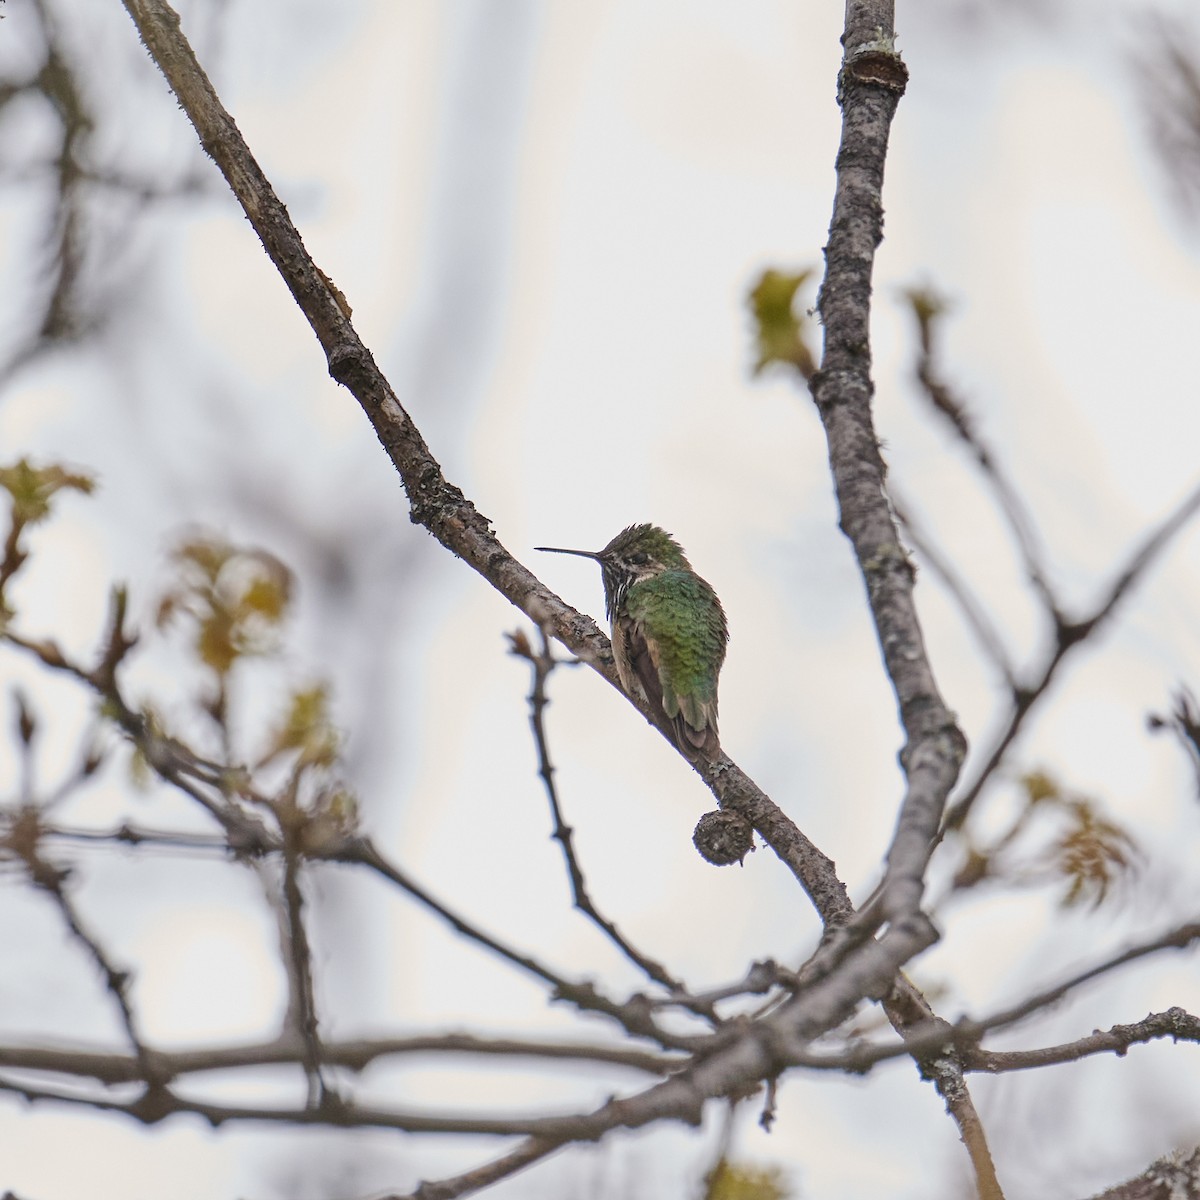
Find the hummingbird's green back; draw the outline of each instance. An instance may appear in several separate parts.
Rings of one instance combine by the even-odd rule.
[[[716,594],[708,583],[690,570],[667,570],[629,586],[625,601],[626,639],[644,639],[661,693],[661,706],[666,716],[678,726],[682,717],[683,733],[689,743],[699,748],[717,740],[717,683],[728,639],[725,615]]]

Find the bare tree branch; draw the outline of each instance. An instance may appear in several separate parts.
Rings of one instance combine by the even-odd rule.
[[[642,954],[621,934],[614,923],[599,912],[589,894],[583,872],[574,850],[573,828],[565,822],[557,793],[544,724],[544,713],[547,702],[546,682],[559,660],[555,659],[545,631],[540,629],[541,649],[535,653],[522,632],[510,635],[511,653],[525,659],[531,664],[532,686],[529,696],[530,719],[539,765],[539,773],[546,791],[554,824],[553,837],[560,843],[570,883],[574,907],[588,917],[630,961],[650,978],[681,998],[679,1003],[686,1003],[687,989],[658,962]],[[716,1015],[710,1006],[703,1012],[709,1019],[716,1020]]]
[[[882,185],[891,121],[907,82],[907,70],[895,50],[894,11],[891,0],[847,0],[839,99],[844,112],[834,208],[818,305],[825,337],[819,372],[807,379],[827,437],[842,529],[851,542],[862,574],[886,669],[896,695],[907,740],[900,757],[908,785],[873,910],[854,923],[869,929],[884,915],[892,924],[879,942],[850,951],[837,969],[844,975],[852,968],[851,959],[868,960],[891,950],[897,972],[905,959],[896,943],[915,946],[932,937],[920,909],[926,865],[936,843],[939,822],[966,752],[966,741],[937,688],[914,603],[913,571],[896,529],[885,486],[885,469],[873,423],[869,302],[875,250],[882,238]],[[918,1060],[932,1075],[970,1153],[980,1197],[993,1200],[1003,1197],[991,1157],[959,1063],[950,1054],[935,1062]],[[923,997],[905,980],[885,1010],[899,1030],[933,1015]],[[803,1002],[803,994],[784,1005],[783,1013]]]
[[[962,1054],[950,1040],[925,1052],[912,1055],[923,1077],[932,1080],[958,1130],[971,1161],[980,1200],[1004,1200],[983,1125],[967,1086]],[[949,1024],[937,1017],[927,1000],[906,976],[902,974],[892,995],[883,1001],[883,1009],[894,1029],[907,1040],[908,1030],[929,1024],[950,1031]]]
[[[185,833],[166,829],[153,829],[123,821],[119,826],[103,829],[94,829],[56,825],[42,825],[41,838],[103,849],[125,849],[145,846],[158,850],[177,850],[185,853],[206,854],[228,857],[230,852],[228,840],[218,835]]]
[[[130,709],[119,688],[116,666],[133,641],[122,630],[123,606],[117,606],[101,667],[91,673],[68,661],[54,645],[27,640],[7,628],[0,637],[37,655],[47,665],[66,673],[102,694],[115,718],[162,779],[195,799],[226,826],[229,847],[260,856],[276,852],[286,857],[285,836],[270,832],[257,816],[230,802],[227,787],[210,794],[205,788],[213,781],[225,782],[229,769],[205,762],[181,744],[152,731],[143,717]],[[369,840],[359,838],[303,847],[307,857],[328,862],[362,865],[396,886],[463,935],[513,965],[551,985],[555,997],[612,1017],[634,1036],[649,1037],[668,1048],[685,1049],[701,1044],[703,1039],[667,1032],[654,1018],[650,1001],[638,995],[623,1004],[603,996],[591,982],[574,982],[492,936],[439,901],[401,869],[387,860]],[[307,1027],[306,1007],[292,997],[302,1027]],[[260,811],[277,812],[279,806],[257,796]],[[309,1079],[316,1078],[314,1065],[320,1053],[312,1048]],[[295,940],[285,939],[285,953],[297,954]],[[248,781],[239,775],[239,787],[249,789]],[[290,939],[296,936],[289,916]],[[307,951],[299,952],[307,962]],[[305,986],[297,981],[292,988]]]
[[[922,998],[909,1017],[892,1023],[904,1026],[902,1041],[862,1043],[840,1053],[813,1054],[800,1047],[789,1054],[789,1060],[795,1065],[811,1068],[865,1071],[877,1063],[906,1053],[920,1060],[931,1054],[942,1054],[955,1045],[963,1048],[965,1070],[986,1070],[986,1052],[978,1049],[978,1042],[986,1033],[1012,1025],[1060,1001],[1084,984],[1140,959],[1167,949],[1184,949],[1200,938],[1200,924],[1185,924],[1119,952],[1028,997],[1019,1003],[981,1018],[963,1018],[951,1024],[933,1015],[921,1016],[918,1009],[924,1003]],[[1194,1021],[1183,1009],[1169,1009],[1170,1019],[1176,1023],[1171,1035],[1190,1039]]]
[[[391,1194],[378,1200],[453,1200],[479,1191],[493,1183],[512,1175],[553,1153],[563,1143],[543,1138],[528,1138],[513,1150],[498,1158],[459,1175],[438,1181],[421,1183],[415,1191],[403,1195]]]
[[[608,1131],[625,1125],[623,1103],[613,1100],[596,1112],[555,1116],[483,1115],[426,1112],[359,1105],[328,1090],[317,1105],[302,1103],[292,1106],[261,1106],[213,1103],[186,1098],[164,1087],[127,1101],[108,1094],[88,1094],[28,1083],[0,1075],[0,1092],[11,1092],[29,1102],[44,1101],[125,1115],[149,1126],[176,1114],[198,1115],[214,1128],[230,1122],[341,1128],[379,1128],[409,1132],[508,1137],[522,1135],[543,1136],[558,1141],[593,1140]],[[639,1105],[632,1113],[638,1126],[675,1115],[674,1106],[650,1109]]]
[[[275,1107],[218,1104],[178,1095],[165,1084],[181,1060],[146,1050],[126,1013],[133,1055],[92,1069],[133,1074],[92,1080],[113,1085],[97,1095],[5,1076],[0,1087],[18,1095],[116,1112],[150,1124],[174,1113],[195,1113],[216,1126],[231,1120],[353,1126],[528,1138],[496,1161],[411,1194],[420,1200],[466,1195],[551,1153],[562,1144],[667,1120],[700,1122],[709,1099],[727,1103],[767,1084],[769,1113],[780,1075],[812,1057],[811,1043],[844,1023],[865,999],[881,1001],[903,1040],[879,1053],[910,1053],[939,1089],[969,1149],[982,1197],[1001,1196],[983,1134],[964,1082],[964,1045],[981,1033],[943,1023],[899,971],[938,936],[921,909],[924,871],[965,752],[964,740],[936,687],[913,601],[912,571],[888,507],[871,406],[869,299],[875,248],[881,236],[881,192],[890,122],[908,75],[893,45],[893,6],[885,0],[848,0],[839,96],[844,115],[837,188],[820,302],[826,342],[819,372],[805,370],[827,435],[842,524],[858,561],[904,732],[905,793],[879,902],[857,919],[832,864],[727,757],[697,768],[723,807],[746,815],[804,887],[827,926],[828,939],[804,970],[794,975],[760,964],[739,984],[691,997],[665,968],[642,955],[595,909],[559,806],[537,696],[531,702],[542,770],[575,901],[631,960],[671,993],[654,1001],[638,995],[623,1003],[559,974],[452,911],[361,838],[334,836],[313,842],[310,829],[291,828],[276,796],[262,796],[226,746],[226,762],[213,764],[161,731],[123,700],[117,674],[132,641],[125,632],[123,595],[116,595],[108,641],[94,670],[70,665],[56,646],[6,633],[7,640],[95,689],[158,776],[202,805],[220,825],[233,854],[280,860],[295,1017],[277,1052],[304,1068],[310,1087],[306,1102]],[[645,1037],[671,1052],[647,1059],[656,1082],[583,1113],[503,1116],[407,1112],[361,1105],[323,1086],[321,1065],[340,1065],[347,1048],[323,1045],[319,1036],[300,879],[318,861],[368,869],[490,953],[552,988],[555,997],[611,1018],[630,1036]],[[314,330],[333,377],[355,394],[404,482],[412,518],[614,686],[618,685],[607,639],[510,556],[470,501],[449,482],[352,327],[344,297],[315,264],[182,36],[178,18],[164,0],[122,1]],[[716,1020],[716,1002],[782,988],[761,1013],[695,1037],[672,1032],[657,1018],[674,1006]],[[8,1072],[56,1070],[15,1052],[0,1048]],[[1113,585],[1112,606],[1144,567],[1134,560],[1130,577]],[[1087,635],[1059,621],[1060,640]],[[138,1081],[149,1085],[140,1097],[122,1094]],[[115,979],[101,947],[93,959]],[[30,864],[47,831],[35,833]],[[437,1049],[453,1050],[449,1034]]]
[[[629,1033],[650,1038],[669,1049],[692,1049],[706,1043],[705,1039],[671,1034],[653,1020],[651,1003],[643,996],[635,996],[623,1005],[601,995],[590,982],[580,983],[570,981],[545,967],[534,959],[516,951],[469,923],[436,900],[405,873],[387,861],[368,839],[357,839],[347,846],[323,852],[318,856],[328,861],[362,864],[398,886],[414,899],[443,919],[460,933],[495,953],[513,965],[551,985],[555,996],[587,1010],[602,1013],[616,1019]]]
[[[1000,1027],[1012,1024],[1037,1011],[1060,1000],[1083,984],[1139,959],[1168,948],[1185,949],[1200,937],[1200,924],[1188,923],[1115,954],[1045,990],[1035,993],[1019,1003],[991,1015],[982,1022],[959,1022],[959,1028],[969,1032]]]
[[[561,642],[620,691],[608,641],[592,621],[567,605],[512,556],[493,533],[490,524],[458,488],[447,481],[424,440],[350,323],[346,301],[332,281],[313,263],[287,213],[216,94],[181,30],[178,16],[165,0],[122,0],[148,50],[163,73],[208,152],[222,172],[326,354],[331,375],[357,398],[401,478],[409,499],[411,519],[424,527],[538,625],[547,624]],[[807,840],[791,820],[725,756],[696,767],[723,807],[732,807],[748,819],[801,882],[826,922],[844,920],[851,907],[831,862]],[[648,722],[655,724],[649,704],[629,697]]]
[[[1054,648],[1037,674],[1013,693],[1007,719],[980,766],[947,811],[942,832],[961,828],[982,791],[1004,759],[1034,706],[1045,694],[1065,659],[1111,617],[1123,599],[1147,572],[1172,539],[1200,509],[1200,490],[1198,486],[1142,541],[1087,616],[1076,620],[1068,620],[1060,615],[1056,619]]]
[[[1200,1043],[1200,1019],[1175,1006],[1164,1012],[1150,1014],[1139,1022],[1117,1025],[1071,1042],[1037,1049],[1009,1051],[987,1051],[980,1049],[968,1051],[965,1057],[969,1070],[995,1074],[1074,1062],[1094,1054],[1111,1053],[1123,1056],[1131,1046],[1161,1038]]]
[[[327,1092],[328,1086],[322,1070],[323,1053],[320,1038],[313,979],[311,954],[303,917],[304,901],[300,885],[300,853],[290,833],[299,828],[298,822],[290,828],[285,820],[284,833],[282,896],[286,936],[282,939],[290,997],[287,1019],[300,1034],[304,1048],[304,1064],[308,1085],[308,1102],[310,1106],[320,1106]]]
[[[934,343],[939,318],[945,311],[946,303],[928,288],[909,290],[906,295],[918,324],[920,352],[914,372],[932,408],[943,417],[977,462],[982,477],[994,494],[998,510],[1006,522],[1032,588],[1057,624],[1062,618],[1058,599],[1050,583],[1032,520],[1017,490],[1008,479],[999,461],[981,437],[966,406],[941,376]]]
[[[377,1060],[395,1056],[431,1054],[523,1058],[540,1061],[575,1060],[607,1064],[661,1076],[671,1072],[687,1061],[681,1056],[658,1053],[618,1043],[560,1042],[531,1039],[486,1037],[463,1033],[444,1033],[322,1042],[322,1062],[359,1073]],[[307,1050],[302,1040],[294,1033],[272,1041],[238,1046],[216,1046],[185,1050],[148,1049],[157,1075],[165,1082],[195,1074],[271,1065],[304,1065]],[[142,1081],[143,1065],[135,1055],[80,1046],[42,1047],[0,1045],[0,1067],[88,1078],[109,1085]]]
[[[950,561],[941,552],[915,518],[912,511],[897,495],[895,485],[890,486],[890,495],[893,509],[913,548],[950,592],[983,650],[1002,676],[1009,690],[1015,692],[1018,688],[1015,672],[1003,641],[995,627],[965,581]]]
[[[956,781],[967,744],[937,689],[913,599],[913,570],[898,534],[885,491],[885,471],[872,414],[869,300],[875,251],[882,238],[882,185],[891,121],[907,81],[907,70],[894,47],[894,9],[890,0],[848,0],[839,93],[843,114],[834,208],[825,255],[826,267],[817,302],[825,337],[820,369],[809,383],[826,435],[843,533],[850,539],[863,578],[887,673],[895,692],[907,741],[901,754],[907,785],[881,891],[881,905],[889,917],[911,916],[919,911],[925,869],[948,793]]]
[[[1158,1160],[1139,1176],[1095,1196],[1091,1200],[1198,1200],[1200,1196],[1200,1149],[1194,1149],[1189,1153],[1177,1151]]]
[[[238,853],[254,853],[271,841],[261,818],[233,800],[235,780],[227,768],[205,761],[180,742],[155,730],[145,716],[129,707],[116,681],[119,661],[134,643],[123,630],[125,599],[119,588],[114,594],[110,622],[109,641],[99,666],[90,671],[67,659],[55,642],[27,639],[8,626],[0,630],[0,640],[34,654],[47,668],[67,674],[95,691],[105,701],[108,715],[139,749],[150,767],[165,781],[186,794],[207,811],[226,832],[228,847]]]
[[[1130,57],[1141,91],[1141,102],[1167,182],[1173,189],[1181,211],[1194,221],[1200,210],[1200,65],[1197,61],[1195,35],[1183,19],[1168,16],[1165,10],[1156,11],[1149,9],[1141,16],[1140,43]]]
[[[1200,708],[1190,688],[1180,686],[1174,694],[1172,708],[1166,717],[1155,714],[1148,715],[1147,724],[1152,733],[1169,729],[1186,753],[1196,779],[1197,791],[1200,795]]]
[[[772,960],[764,960],[751,964],[743,978],[730,984],[710,989],[700,993],[691,993],[682,998],[669,997],[655,1002],[656,1007],[668,1007],[680,1005],[688,1008],[693,1004],[710,1006],[727,999],[766,994],[781,986],[793,992],[800,986],[799,976]],[[774,1006],[777,995],[762,1011]]]
[[[96,936],[89,930],[66,889],[69,872],[50,863],[41,853],[37,808],[30,806],[22,810],[0,845],[22,859],[32,884],[51,898],[68,930],[100,972],[119,1015],[121,1023],[139,1065],[139,1076],[149,1092],[159,1088],[160,1081],[156,1065],[142,1038],[130,998],[131,977],[128,971],[116,967]]]

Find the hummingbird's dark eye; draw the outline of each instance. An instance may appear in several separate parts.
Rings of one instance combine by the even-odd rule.
[[[629,562],[633,565],[645,565],[649,560],[649,556],[643,552],[637,552],[629,556]]]

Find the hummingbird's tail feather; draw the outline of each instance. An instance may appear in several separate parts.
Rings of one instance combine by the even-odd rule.
[[[681,713],[672,720],[676,741],[685,753],[693,757],[698,753],[707,758],[714,759],[720,754],[720,744],[715,724],[707,724],[702,728],[695,728]]]

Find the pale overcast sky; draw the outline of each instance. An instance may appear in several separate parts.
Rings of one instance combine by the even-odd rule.
[[[603,617],[599,571],[586,561],[533,555],[538,543],[597,548],[628,522],[653,521],[673,531],[724,601],[733,634],[722,686],[722,744],[833,859],[858,898],[874,883],[901,792],[898,727],[848,546],[837,530],[823,439],[811,402],[785,377],[754,379],[745,293],[764,266],[819,268],[832,200],[841,6],[816,0],[512,2],[238,0],[182,12],[222,96],[447,473],[489,517],[506,545],[573,605]],[[199,161],[208,196],[151,209],[121,262],[134,288],[99,341],[45,357],[15,379],[0,405],[0,446],[95,468],[103,490],[65,506],[20,597],[31,626],[81,648],[94,642],[112,578],[130,579],[140,614],[150,613],[163,550],[182,525],[206,524],[276,550],[301,571],[296,668],[332,678],[369,831],[440,896],[567,970],[633,988],[638,983],[570,906],[528,735],[525,672],[501,636],[526,622],[409,521],[399,484],[352,399],[328,379],[317,345],[213,169]],[[1149,142],[1132,64],[1146,9],[1188,12],[1184,3],[899,3],[898,29],[912,79],[895,121],[875,293],[877,416],[894,484],[973,582],[1020,663],[1045,647],[1016,557],[970,465],[912,388],[913,332],[898,289],[928,282],[954,302],[942,338],[945,368],[1034,511],[1055,578],[1080,605],[1094,598],[1141,533],[1197,483],[1200,428],[1191,355],[1200,317],[1200,235],[1172,199]],[[1200,686],[1200,530],[1186,533],[1095,650],[1069,669],[1013,764],[1045,767],[1142,833],[1156,868],[1119,916],[1061,915],[1047,890],[953,909],[915,977],[945,986],[944,1015],[984,1011],[1194,909],[1198,812],[1186,763],[1143,725],[1180,681]],[[549,717],[559,782],[595,897],[633,938],[698,986],[734,979],[755,956],[798,962],[818,937],[817,919],[769,853],[719,872],[692,853],[691,827],[711,801],[699,782],[613,691],[585,671],[558,673]],[[179,1119],[147,1132],[115,1119],[0,1103],[5,1185],[33,1200],[256,1197],[353,1195],[463,1168],[488,1152],[486,1144],[248,1129],[211,1133]],[[133,962],[149,1034],[171,1044],[268,1036],[282,1004],[273,930],[251,879],[224,865],[96,859],[87,895]],[[1028,1169],[1044,1200],[1088,1195],[1200,1132],[1195,1048],[1149,1047],[1117,1060],[974,1084],[1015,1199]],[[579,1028],[532,988],[378,889],[328,876],[314,892],[331,914],[319,944],[331,1033],[477,1027],[489,1032]],[[789,1076],[769,1138],[747,1117],[738,1152],[789,1168],[803,1197],[950,1199],[964,1174],[962,1150],[934,1092],[901,1062],[861,1080]],[[488,1196],[687,1196],[713,1138],[676,1131],[615,1140],[494,1188]],[[129,153],[166,172],[198,167],[193,134],[147,66],[117,0],[56,0],[73,37],[124,66]],[[2,895],[23,933],[0,941],[0,962],[53,949],[0,1026],[12,1031],[114,1039],[52,919],[8,877]],[[486,1071],[449,1075],[428,1065],[371,1073],[363,1091],[432,1107],[595,1105],[626,1080]],[[1116,978],[1012,1038],[1015,1045],[1063,1040],[1173,1004],[1200,1010],[1194,969],[1165,958],[1139,978]],[[953,606],[927,571],[917,592],[936,671],[976,750],[985,748],[1001,694]],[[31,224],[29,196],[0,208],[5,266],[21,259]],[[350,1185],[287,1171],[350,1146],[359,1165]],[[142,668],[141,685],[177,696],[174,660]],[[85,815],[100,824],[138,806],[115,789]],[[9,0],[1,33],[18,39],[27,0]],[[1161,1097],[1153,1128],[1130,1129],[1147,1093]],[[85,706],[53,693],[68,725]],[[34,676],[5,656],[0,678]]]

